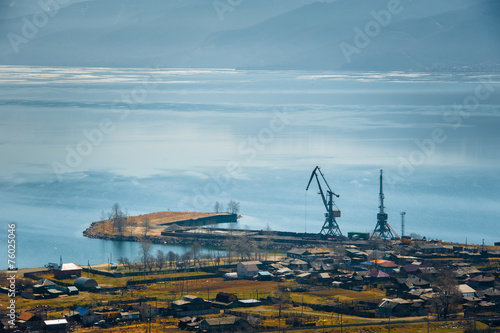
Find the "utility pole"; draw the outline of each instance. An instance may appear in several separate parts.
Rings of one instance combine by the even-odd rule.
[[[151,306],[149,303],[149,333],[151,333]]]
[[[402,212],[400,213],[402,218],[401,221],[401,236],[402,238],[405,234],[405,222],[404,217],[405,219],[406,212]]]

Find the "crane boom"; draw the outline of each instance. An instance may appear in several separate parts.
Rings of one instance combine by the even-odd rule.
[[[334,217],[340,217],[340,210],[333,210],[334,203],[333,200],[333,196],[339,197],[339,195],[334,193],[331,189],[323,174],[318,166],[316,166],[311,174],[306,190],[307,192],[314,177],[318,185],[320,195],[323,203],[327,212],[325,215],[326,219],[324,224],[320,233],[332,237],[342,237],[342,234]],[[318,176],[318,172],[320,175],[327,188],[326,195],[321,185],[320,179]]]

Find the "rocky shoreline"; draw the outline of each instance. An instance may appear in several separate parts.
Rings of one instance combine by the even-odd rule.
[[[141,237],[133,235],[128,235],[122,234],[122,235],[106,233],[106,232],[97,231],[100,222],[92,222],[90,226],[85,230],[83,232],[83,236],[90,238],[118,241],[124,241],[139,242],[142,240],[146,239],[155,244],[175,245],[190,246],[196,243],[204,247],[217,248],[225,249],[226,245],[225,242],[228,237],[200,237],[200,235],[195,233],[192,236],[185,233],[179,234],[180,237],[169,235],[149,235],[145,237]],[[286,251],[293,247],[293,244],[283,243],[284,242],[279,243],[271,241],[264,243],[262,241],[258,241],[259,247],[261,249],[267,250]],[[193,228],[190,228],[183,228],[184,230]]]

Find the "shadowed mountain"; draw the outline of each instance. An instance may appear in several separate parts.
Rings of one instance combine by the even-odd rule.
[[[63,8],[44,8],[47,12],[36,14],[36,6],[7,7],[6,1],[1,3],[3,14],[0,21],[0,28],[5,32],[0,40],[0,64],[89,66],[138,66],[259,68],[272,69],[424,70],[439,70],[462,67],[488,68],[497,64],[500,54],[498,17],[500,13],[500,4],[494,0],[474,1],[470,0],[402,2],[396,6],[385,0],[332,1],[314,2],[302,0],[286,1],[282,0],[268,1],[262,0],[235,2],[230,6],[225,2],[195,0],[179,1],[163,1],[151,0],[139,3],[129,0],[80,1]],[[216,7],[217,3],[226,3],[225,7]]]

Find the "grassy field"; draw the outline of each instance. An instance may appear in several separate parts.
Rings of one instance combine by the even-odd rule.
[[[213,300],[218,292],[223,291],[237,294],[240,299],[249,298],[259,298],[269,296],[279,296],[298,302],[324,304],[335,301],[344,302],[354,302],[362,300],[378,300],[384,297],[383,291],[375,289],[359,292],[337,288],[333,289],[320,289],[303,292],[280,292],[280,287],[297,287],[296,281],[280,282],[270,281],[226,280],[219,278],[167,282],[144,285],[137,289],[131,289],[113,294],[98,294],[85,292],[72,296],[62,296],[55,299],[41,300],[26,300],[19,297],[15,300],[18,311],[34,310],[45,306],[43,314],[47,314],[48,318],[59,318],[73,306],[102,302],[105,306],[108,301],[115,301],[133,299],[144,297],[158,297],[158,302],[150,302],[151,306],[166,307],[174,300],[180,299],[184,295],[189,294]],[[234,309],[234,310],[259,314],[265,318],[261,324],[265,327],[285,327],[291,325],[290,318],[296,316],[302,323],[314,322],[318,325],[340,325],[340,318],[339,314],[316,311],[306,307],[283,304],[280,309],[279,305]],[[344,328],[343,332],[388,332],[388,325],[376,322],[387,319],[374,318],[370,319],[351,316],[343,316],[341,324],[372,323],[368,326]],[[159,318],[151,324],[151,332],[180,332],[176,327],[178,320],[171,318]],[[432,323],[429,327],[429,332],[463,332],[465,324],[449,322],[447,323]],[[391,332],[428,332],[426,323],[409,324],[393,323],[391,327]],[[149,323],[137,323],[132,325],[109,328],[105,332],[145,332],[149,330]],[[127,278],[114,279],[97,275],[93,277],[102,285],[109,286],[118,286],[125,285]],[[180,273],[162,275],[162,277],[191,276],[204,273],[200,272]],[[0,299],[1,308],[5,308],[9,301],[8,296],[1,294]],[[54,311],[53,307],[66,307],[63,311]],[[94,332],[95,329],[78,329],[82,332]],[[329,328],[325,332],[336,332],[340,330]],[[484,324],[478,323],[478,328],[485,328]],[[73,280],[64,280],[69,283]],[[303,329],[299,332],[309,331]],[[316,331],[311,328],[310,332]],[[281,312],[281,318],[278,317]]]

